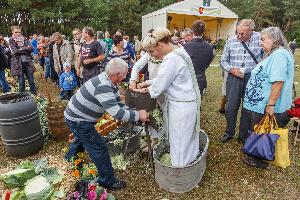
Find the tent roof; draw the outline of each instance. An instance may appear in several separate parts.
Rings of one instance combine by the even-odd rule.
[[[238,15],[237,15],[225,6],[216,0],[211,0],[211,2],[210,7],[204,7],[204,13],[200,14],[198,10],[201,5],[203,8],[203,0],[185,0],[180,2],[172,4],[159,10],[155,11],[144,16],[141,18],[147,18],[153,15],[156,15],[164,13],[172,13],[188,15],[203,16],[213,17],[224,18],[238,18]]]

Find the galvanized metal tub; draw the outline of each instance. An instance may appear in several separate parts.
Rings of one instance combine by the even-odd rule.
[[[206,159],[208,148],[209,143],[209,139],[206,133],[202,129],[199,134],[200,144],[200,154],[194,162],[189,165],[185,167],[179,168],[170,166],[166,166],[162,164],[159,160],[160,157],[168,151],[168,147],[166,147],[163,143],[159,143],[159,144],[155,146],[153,154],[155,166],[155,180],[160,187],[170,192],[179,193],[183,193],[191,190],[198,185],[202,178],[206,169]]]

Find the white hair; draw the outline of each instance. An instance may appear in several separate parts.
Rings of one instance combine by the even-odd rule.
[[[114,75],[118,73],[122,73],[126,72],[127,67],[128,69],[128,64],[123,60],[120,58],[115,58],[111,59],[108,63],[105,68],[105,73],[106,71],[107,75]]]
[[[193,35],[193,31],[189,28],[184,29],[181,33],[181,35]]]
[[[254,20],[250,19],[243,19],[239,21],[237,25],[237,27],[243,27],[243,26],[247,27],[251,30],[253,31],[255,28],[255,24]]]
[[[271,54],[272,52],[281,47],[286,49],[286,50],[290,51],[287,41],[284,35],[279,27],[270,27],[263,29],[261,32],[261,34],[266,34],[268,38],[272,40],[273,42],[272,48],[268,55],[265,56],[267,56]]]

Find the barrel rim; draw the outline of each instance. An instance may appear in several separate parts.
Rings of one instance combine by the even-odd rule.
[[[204,147],[202,152],[200,156],[193,162],[188,165],[183,167],[179,167],[167,166],[163,164],[155,157],[156,153],[156,148],[157,148],[159,144],[156,145],[153,150],[153,154],[154,162],[157,164],[159,164],[167,168],[176,169],[183,169],[191,167],[199,163],[207,153],[209,144],[209,140],[208,136],[205,132],[204,130],[200,129],[200,133],[201,132],[206,136],[207,140],[205,147]]]
[[[16,103],[20,101],[17,101],[17,100],[27,97],[29,98],[25,100],[27,100],[31,98],[32,98],[31,94],[27,92],[11,92],[7,93],[0,95],[0,103],[4,104],[11,103]],[[8,97],[18,97],[14,99],[4,99]]]

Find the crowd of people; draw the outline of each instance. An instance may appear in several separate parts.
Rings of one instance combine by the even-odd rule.
[[[124,34],[120,29],[111,37],[107,30],[104,34],[101,30],[96,32],[90,27],[86,27],[82,29],[76,28],[72,31],[73,37],[71,41],[68,41],[66,36],[58,32],[53,33],[51,36],[46,37],[42,34],[34,34],[26,38],[21,32],[21,28],[17,26],[11,27],[12,35],[7,42],[3,36],[0,36],[1,50],[3,61],[1,67],[1,84],[3,92],[5,93],[10,91],[10,86],[6,80],[4,68],[9,68],[12,75],[17,77],[19,82],[19,92],[25,92],[25,76],[29,82],[31,94],[37,94],[33,73],[36,71],[34,63],[38,63],[42,72],[42,76],[47,82],[50,78],[61,90],[60,99],[64,99],[69,100],[72,95],[75,88],[80,86],[88,80],[104,71],[106,64],[113,58],[119,57],[126,61],[130,69],[136,61],[136,56],[141,52],[141,43],[138,36],[134,36],[134,43],[129,42],[129,36]],[[77,84],[75,87],[69,76],[60,76],[67,73],[74,77]],[[65,66],[71,66],[70,71]],[[70,95],[65,95],[67,90]],[[127,82],[130,76],[127,75]]]
[[[65,111],[66,122],[75,138],[66,155],[66,159],[70,159],[78,150],[86,150],[95,164],[99,173],[98,184],[110,189],[120,189],[125,187],[125,182],[115,177],[108,152],[105,139],[97,133],[94,127],[97,119],[107,112],[116,119],[134,122],[139,121],[145,122],[149,120],[149,113],[144,110],[136,110],[126,107],[120,100],[118,86],[122,81],[130,82],[129,89],[141,93],[148,93],[151,97],[156,99],[164,115],[165,123],[164,130],[169,136],[171,162],[173,167],[185,167],[195,160],[199,152],[199,139],[201,98],[205,93],[207,84],[205,72],[214,58],[213,45],[203,39],[206,26],[204,21],[198,20],[192,24],[191,29],[176,30],[173,34],[166,28],[157,28],[150,30],[141,42],[136,35],[133,44],[129,42],[129,37],[119,30],[110,38],[109,32],[95,31],[90,27],[86,27],[81,30],[77,28],[73,30],[73,40],[69,43],[62,34],[56,32],[50,38],[46,38],[42,35],[34,35],[30,41],[21,35],[21,29],[17,26],[12,27],[12,36],[9,40],[9,46],[1,46],[1,52],[11,51],[9,60],[4,67],[10,65],[12,74],[18,76],[20,93],[25,90],[25,75],[29,82],[31,93],[36,94],[36,89],[33,74],[35,70],[32,59],[37,60],[41,68],[45,73],[45,79],[49,78],[58,84],[61,89],[60,98],[70,100]],[[261,32],[255,32],[255,22],[250,19],[243,19],[237,24],[236,35],[229,38],[226,43],[221,59],[220,64],[224,72],[223,95],[221,113],[225,112],[226,124],[225,132],[221,139],[222,144],[230,141],[235,135],[238,112],[242,104],[238,139],[243,143],[247,140],[249,133],[265,114],[274,115],[278,122],[279,127],[285,127],[290,117],[286,111],[292,107],[292,91],[294,72],[294,60],[293,55],[281,30],[277,27],[264,28]],[[246,157],[242,160],[247,164],[255,167],[266,168],[267,162],[250,157]],[[1,83],[4,92],[9,91],[9,87],[5,82],[5,76],[1,67]],[[150,131],[153,138],[161,137],[160,133],[150,127]],[[140,72],[144,73],[144,80],[140,80]],[[74,95],[73,91],[76,87],[81,87]]]

